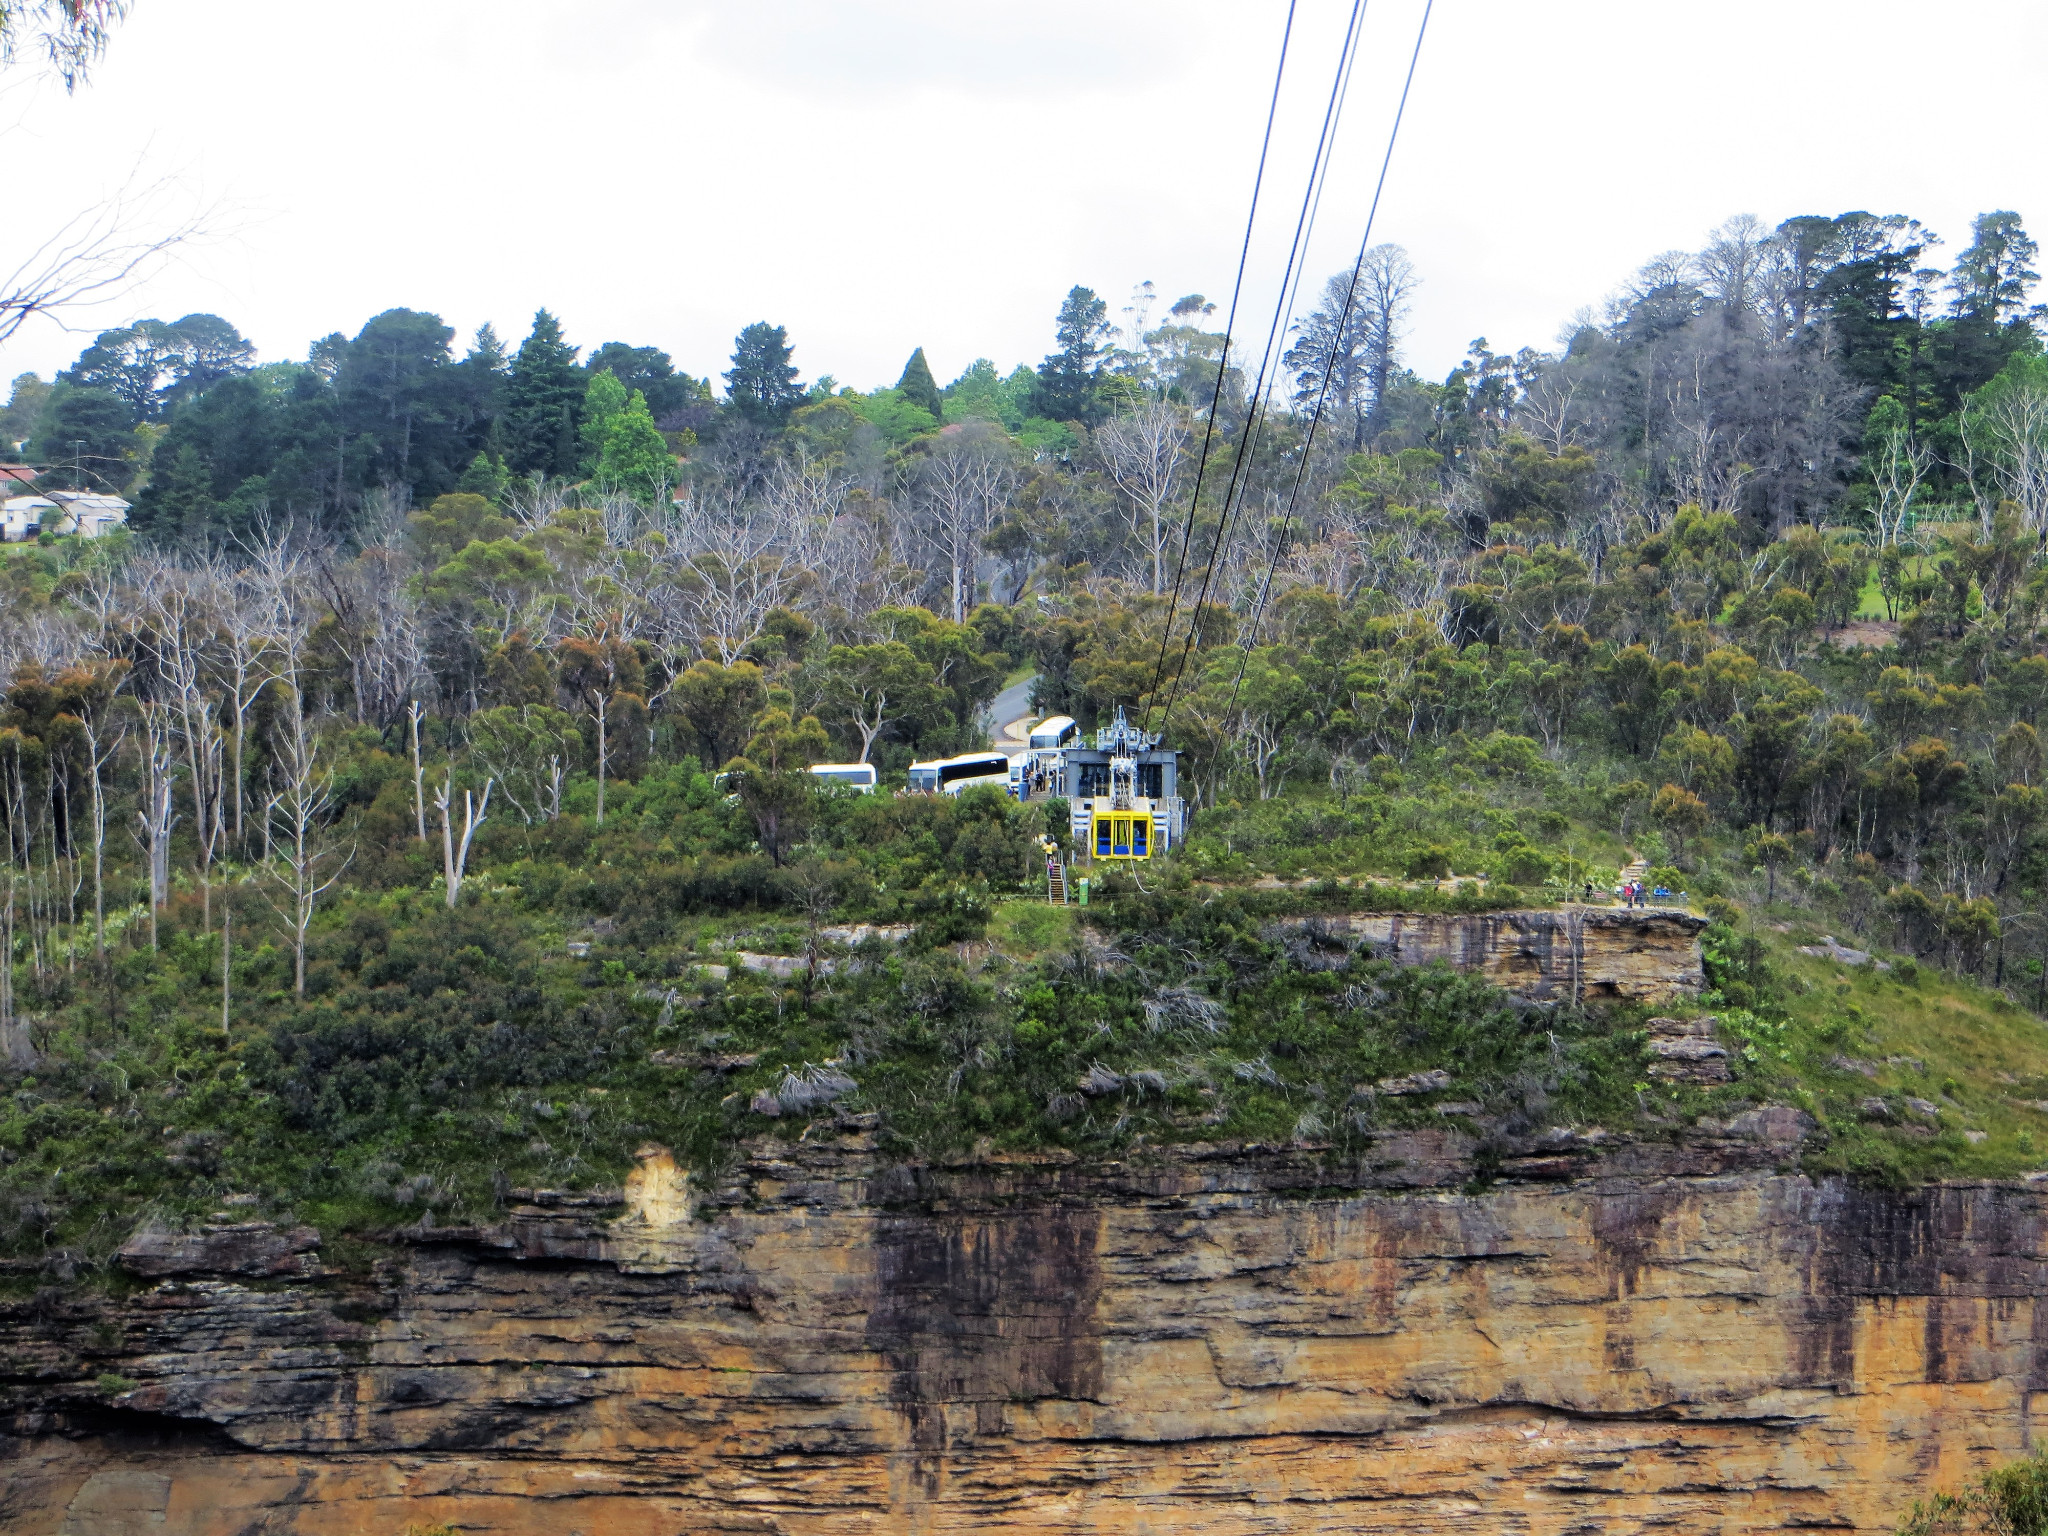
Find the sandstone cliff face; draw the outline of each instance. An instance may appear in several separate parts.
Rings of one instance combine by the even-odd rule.
[[[1704,984],[1700,938],[1708,920],[1681,908],[1617,909],[1570,907],[1462,915],[1372,914],[1332,920],[1402,965],[1440,961],[1475,972],[1515,994],[1540,1001],[1625,1000],[1660,1004],[1695,995]]]
[[[445,1519],[467,1532],[674,1536],[682,1532],[1430,1532],[1737,1532],[1793,1526],[1886,1530],[1914,1492],[2026,1447],[2048,1379],[2043,1191],[1977,1184],[1884,1194],[1772,1171],[1795,1150],[1802,1118],[1777,1110],[1678,1148],[1560,1137],[1497,1147],[1501,1183],[1459,1194],[1474,1148],[1451,1133],[1389,1135],[1347,1171],[1306,1150],[1216,1149],[1103,1168],[1040,1162],[889,1169],[859,1140],[763,1149],[720,1188],[697,1191],[653,1148],[618,1206],[535,1202],[490,1229],[413,1232],[373,1277],[279,1274],[304,1241],[151,1240],[148,1266],[198,1265],[121,1301],[19,1303],[0,1316],[0,1380],[13,1431],[0,1484],[0,1531],[68,1536],[359,1536]]]

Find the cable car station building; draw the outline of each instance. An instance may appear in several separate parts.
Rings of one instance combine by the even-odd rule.
[[[1070,802],[1072,837],[1076,846],[1096,860],[1145,861],[1178,845],[1186,835],[1188,812],[1177,786],[1178,751],[1158,747],[1159,737],[1133,726],[1120,706],[1113,723],[1097,730],[1092,748],[1079,738],[1061,751],[1055,793],[1065,792]]]

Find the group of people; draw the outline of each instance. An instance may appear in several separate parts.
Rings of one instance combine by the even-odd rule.
[[[1671,894],[1666,888],[1658,887],[1653,891],[1644,882],[1631,880],[1616,887],[1616,895],[1621,898],[1626,908],[1646,908],[1651,897],[1668,898]],[[1594,885],[1589,881],[1584,884],[1584,901],[1590,905],[1594,898]]]

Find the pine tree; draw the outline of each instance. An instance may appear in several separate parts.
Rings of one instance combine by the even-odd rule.
[[[1097,391],[1104,350],[1113,330],[1107,322],[1107,303],[1086,287],[1077,285],[1065,296],[1056,319],[1056,336],[1060,349],[1046,357],[1038,372],[1031,407],[1032,414],[1058,421],[1079,421],[1091,425],[1105,413]]]
[[[912,354],[896,387],[905,401],[929,412],[936,421],[943,421],[943,401],[921,346]]]
[[[477,328],[469,351],[462,360],[465,365],[492,376],[501,376],[510,369],[510,360],[503,343],[490,323],[486,321]]]
[[[169,464],[143,493],[134,523],[166,539],[181,537],[203,539],[216,520],[219,508],[212,493],[211,475],[197,450],[188,444],[179,448]]]
[[[538,472],[548,476],[566,476],[576,471],[576,423],[587,381],[575,364],[576,350],[564,341],[559,323],[545,308],[536,313],[531,334],[520,346],[511,366],[505,397],[511,468],[520,473]]]
[[[470,348],[457,367],[460,377],[458,418],[466,444],[498,455],[504,439],[503,422],[511,367],[509,353],[491,325],[485,322],[476,331]]]
[[[575,411],[570,403],[566,401],[561,405],[552,458],[554,463],[562,468],[557,472],[565,476],[574,472],[577,465],[578,435]]]
[[[746,419],[766,428],[780,429],[792,409],[804,399],[804,392],[796,381],[798,371],[790,362],[792,350],[783,327],[759,321],[745,328],[736,339],[732,369],[725,374],[730,404]]]

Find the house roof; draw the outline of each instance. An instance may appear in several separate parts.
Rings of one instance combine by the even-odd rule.
[[[31,483],[37,478],[38,472],[29,465],[0,463],[0,483],[10,482]]]
[[[50,508],[54,508],[57,504],[43,497],[28,495],[7,498],[0,502],[0,509],[10,512],[37,511]]]

